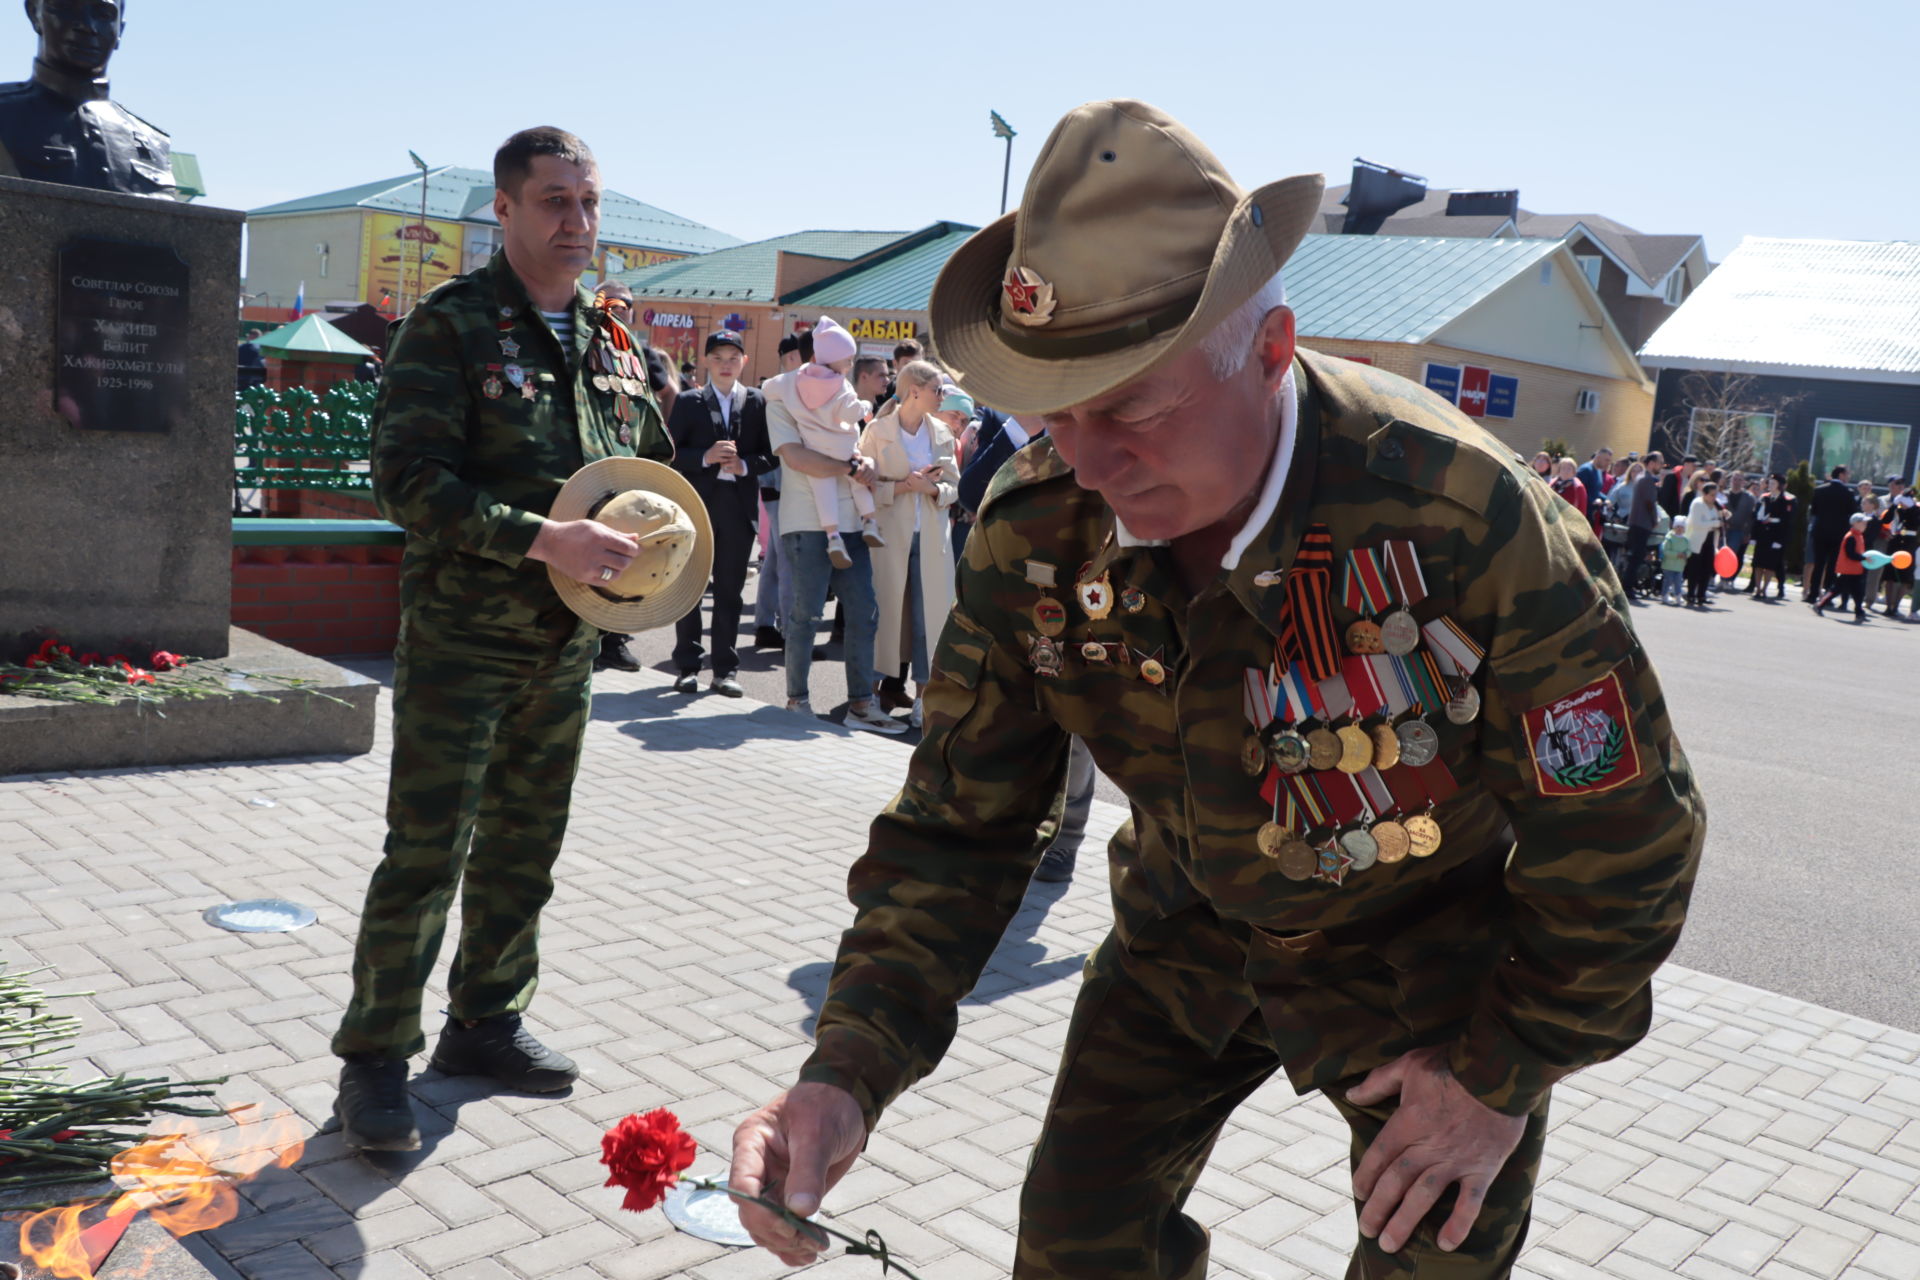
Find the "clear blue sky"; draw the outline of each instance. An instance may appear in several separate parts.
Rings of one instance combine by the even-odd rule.
[[[1189,123],[1247,186],[1306,170],[1343,182],[1355,155],[1421,174],[1438,187],[1516,187],[1535,212],[1601,212],[1648,233],[1703,233],[1716,261],[1748,234],[1871,239],[1920,238],[1920,165],[1914,164],[1920,5],[1911,0],[1829,0],[1821,5],[1680,0],[1506,6],[1473,16],[1435,4],[1105,3],[983,0],[955,5],[737,2],[720,15],[700,4],[470,0],[452,6],[377,0],[308,3],[130,0],[128,37],[113,65],[114,95],[199,157],[212,202],[242,209],[408,172],[410,147],[432,163],[489,167],[493,148],[516,127],[552,122],[584,135],[613,188],[751,240],[804,228],[911,229],[941,218],[978,224],[997,214],[1004,144],[990,136],[987,112],[997,108],[1016,129],[1013,194],[1056,118],[1079,101],[1118,96],[1145,98]],[[15,4],[0,7],[0,80],[26,76],[34,37]]]

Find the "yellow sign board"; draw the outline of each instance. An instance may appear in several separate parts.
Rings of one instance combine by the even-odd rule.
[[[363,215],[361,249],[361,298],[387,311],[400,306],[403,298],[408,306],[440,284],[462,273],[462,247],[465,228],[459,223],[398,214],[372,213]]]
[[[855,339],[885,342],[897,342],[918,337],[918,326],[913,320],[886,320],[858,318],[849,321],[846,328]]]

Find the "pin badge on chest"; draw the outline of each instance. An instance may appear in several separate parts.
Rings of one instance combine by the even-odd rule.
[[[500,346],[503,356],[510,360],[516,359],[520,352],[520,344],[510,337],[503,336],[500,340]]]
[[[1056,643],[1049,637],[1042,635],[1034,637],[1030,648],[1029,657],[1030,663],[1036,674],[1045,677],[1058,677],[1062,668],[1062,656]]]
[[[526,372],[524,368],[516,363],[509,363],[504,366],[503,373],[507,382],[516,389],[522,387],[526,380]]]
[[[504,391],[504,385],[499,376],[490,374],[482,383],[482,392],[487,398],[496,400],[500,398]]]
[[[1099,621],[1109,616],[1112,608],[1112,596],[1107,576],[1103,574],[1094,580],[1078,583],[1075,588],[1076,595],[1083,611],[1090,620]]]

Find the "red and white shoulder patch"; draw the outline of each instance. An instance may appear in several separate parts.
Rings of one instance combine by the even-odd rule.
[[[1611,672],[1599,680],[1549,704],[1525,712],[1524,728],[1536,789],[1544,796],[1578,796],[1604,793],[1640,779],[1643,766],[1618,672]]]

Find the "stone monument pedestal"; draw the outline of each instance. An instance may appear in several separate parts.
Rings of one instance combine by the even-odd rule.
[[[126,653],[142,665],[155,648],[207,658],[227,654],[230,589],[235,326],[243,216],[239,211],[0,177],[0,660],[18,661],[51,631],[79,650]]]

